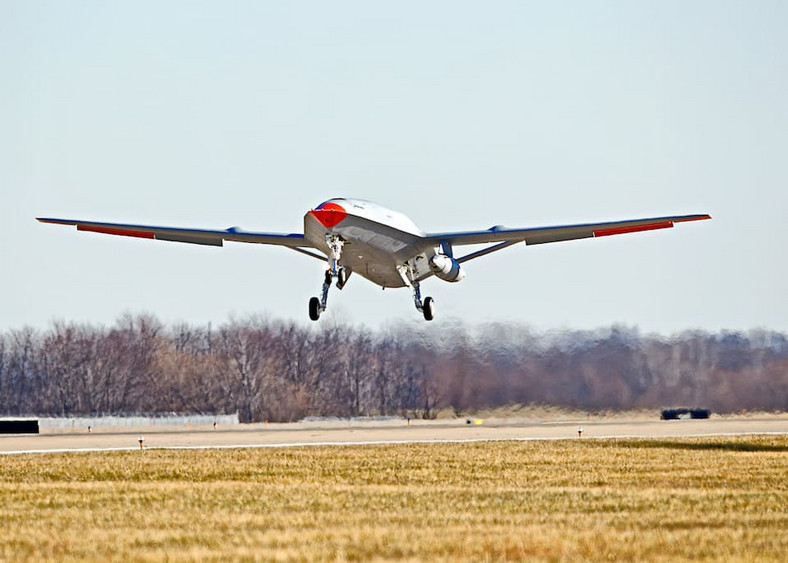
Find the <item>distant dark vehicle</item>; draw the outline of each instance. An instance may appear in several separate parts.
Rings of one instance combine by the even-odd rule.
[[[4,419],[0,421],[0,434],[39,434],[39,423],[37,419]]]
[[[687,408],[673,408],[669,409],[663,409],[661,413],[661,420],[677,420],[682,418],[686,418],[686,414],[692,419],[708,419],[711,413],[710,409],[698,408],[691,409]]]

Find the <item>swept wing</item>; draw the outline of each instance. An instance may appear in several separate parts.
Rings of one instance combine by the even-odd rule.
[[[245,231],[235,227],[224,230],[212,230],[129,224],[97,222],[70,219],[48,218],[37,218],[39,222],[75,226],[77,230],[105,234],[214,246],[223,246],[224,241],[277,245],[289,247],[299,251],[304,247],[312,247],[305,241],[303,233],[266,233]]]
[[[497,226],[481,231],[434,233],[427,234],[421,242],[424,248],[435,247],[445,244],[453,246],[484,244],[494,245],[456,259],[461,263],[476,258],[521,242],[531,245],[631,233],[668,228],[672,228],[677,223],[711,219],[709,214],[696,214],[593,223],[527,228],[509,228]]]

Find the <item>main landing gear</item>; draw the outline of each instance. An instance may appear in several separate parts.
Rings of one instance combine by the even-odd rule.
[[[425,321],[431,321],[434,319],[435,311],[435,303],[433,298],[428,296],[422,301],[421,299],[419,281],[413,281],[413,292],[414,302],[417,310],[423,314]]]
[[[328,260],[328,268],[325,274],[321,298],[316,297],[312,297],[309,302],[309,316],[311,320],[316,321],[319,319],[321,313],[325,311],[327,307],[328,292],[334,278],[337,277],[336,287],[340,290],[345,286],[352,271],[348,268],[339,266],[339,262],[344,242],[339,236],[333,235],[326,235],[326,242],[329,246],[330,252]]]
[[[406,264],[397,267],[398,272],[406,286],[411,287],[413,294],[414,303],[417,310],[422,313],[426,321],[433,321],[435,313],[435,303],[433,297],[427,297],[422,301],[420,289],[420,284],[410,266]]]
[[[350,268],[339,266],[344,241],[336,235],[326,235],[326,242],[329,248],[328,267],[325,274],[321,297],[312,297],[309,301],[309,316],[312,321],[317,321],[327,307],[328,292],[333,281],[336,277],[336,287],[341,290],[345,286],[352,271]],[[407,263],[397,266],[397,270],[404,284],[412,289],[415,307],[423,316],[426,321],[433,321],[435,313],[435,303],[433,297],[427,297],[422,300],[419,282],[411,264]]]

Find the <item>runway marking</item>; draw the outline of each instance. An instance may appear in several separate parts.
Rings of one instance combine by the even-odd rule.
[[[287,448],[299,448],[337,446],[407,445],[414,444],[451,444],[493,442],[513,442],[577,440],[630,439],[634,438],[643,439],[662,440],[680,438],[695,438],[718,437],[787,435],[788,432],[768,431],[770,432],[728,432],[658,436],[653,436],[638,434],[604,435],[581,438],[571,437],[529,437],[495,438],[437,439],[389,440],[328,442],[301,442],[257,444],[226,444],[187,446],[153,446],[147,447],[142,451],[151,450],[208,450]],[[0,451],[0,455],[14,455],[60,453],[86,453],[136,451],[140,451],[139,447],[128,447],[88,448],[68,448]]]

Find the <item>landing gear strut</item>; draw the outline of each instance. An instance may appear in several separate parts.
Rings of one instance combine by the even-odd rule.
[[[337,279],[336,287],[341,290],[345,285],[351,273],[351,269],[339,266],[339,262],[344,242],[339,236],[338,235],[326,235],[326,242],[330,250],[328,261],[328,268],[325,274],[321,298],[316,297],[312,297],[309,302],[309,316],[311,320],[316,321],[319,319],[321,313],[325,311],[327,307],[328,292],[334,277],[338,278]]]
[[[413,271],[409,264],[397,266],[399,274],[406,286],[411,287],[413,294],[414,303],[417,310],[422,313],[426,321],[432,321],[435,313],[435,303],[433,297],[427,297],[422,301],[419,281],[416,279]]]

